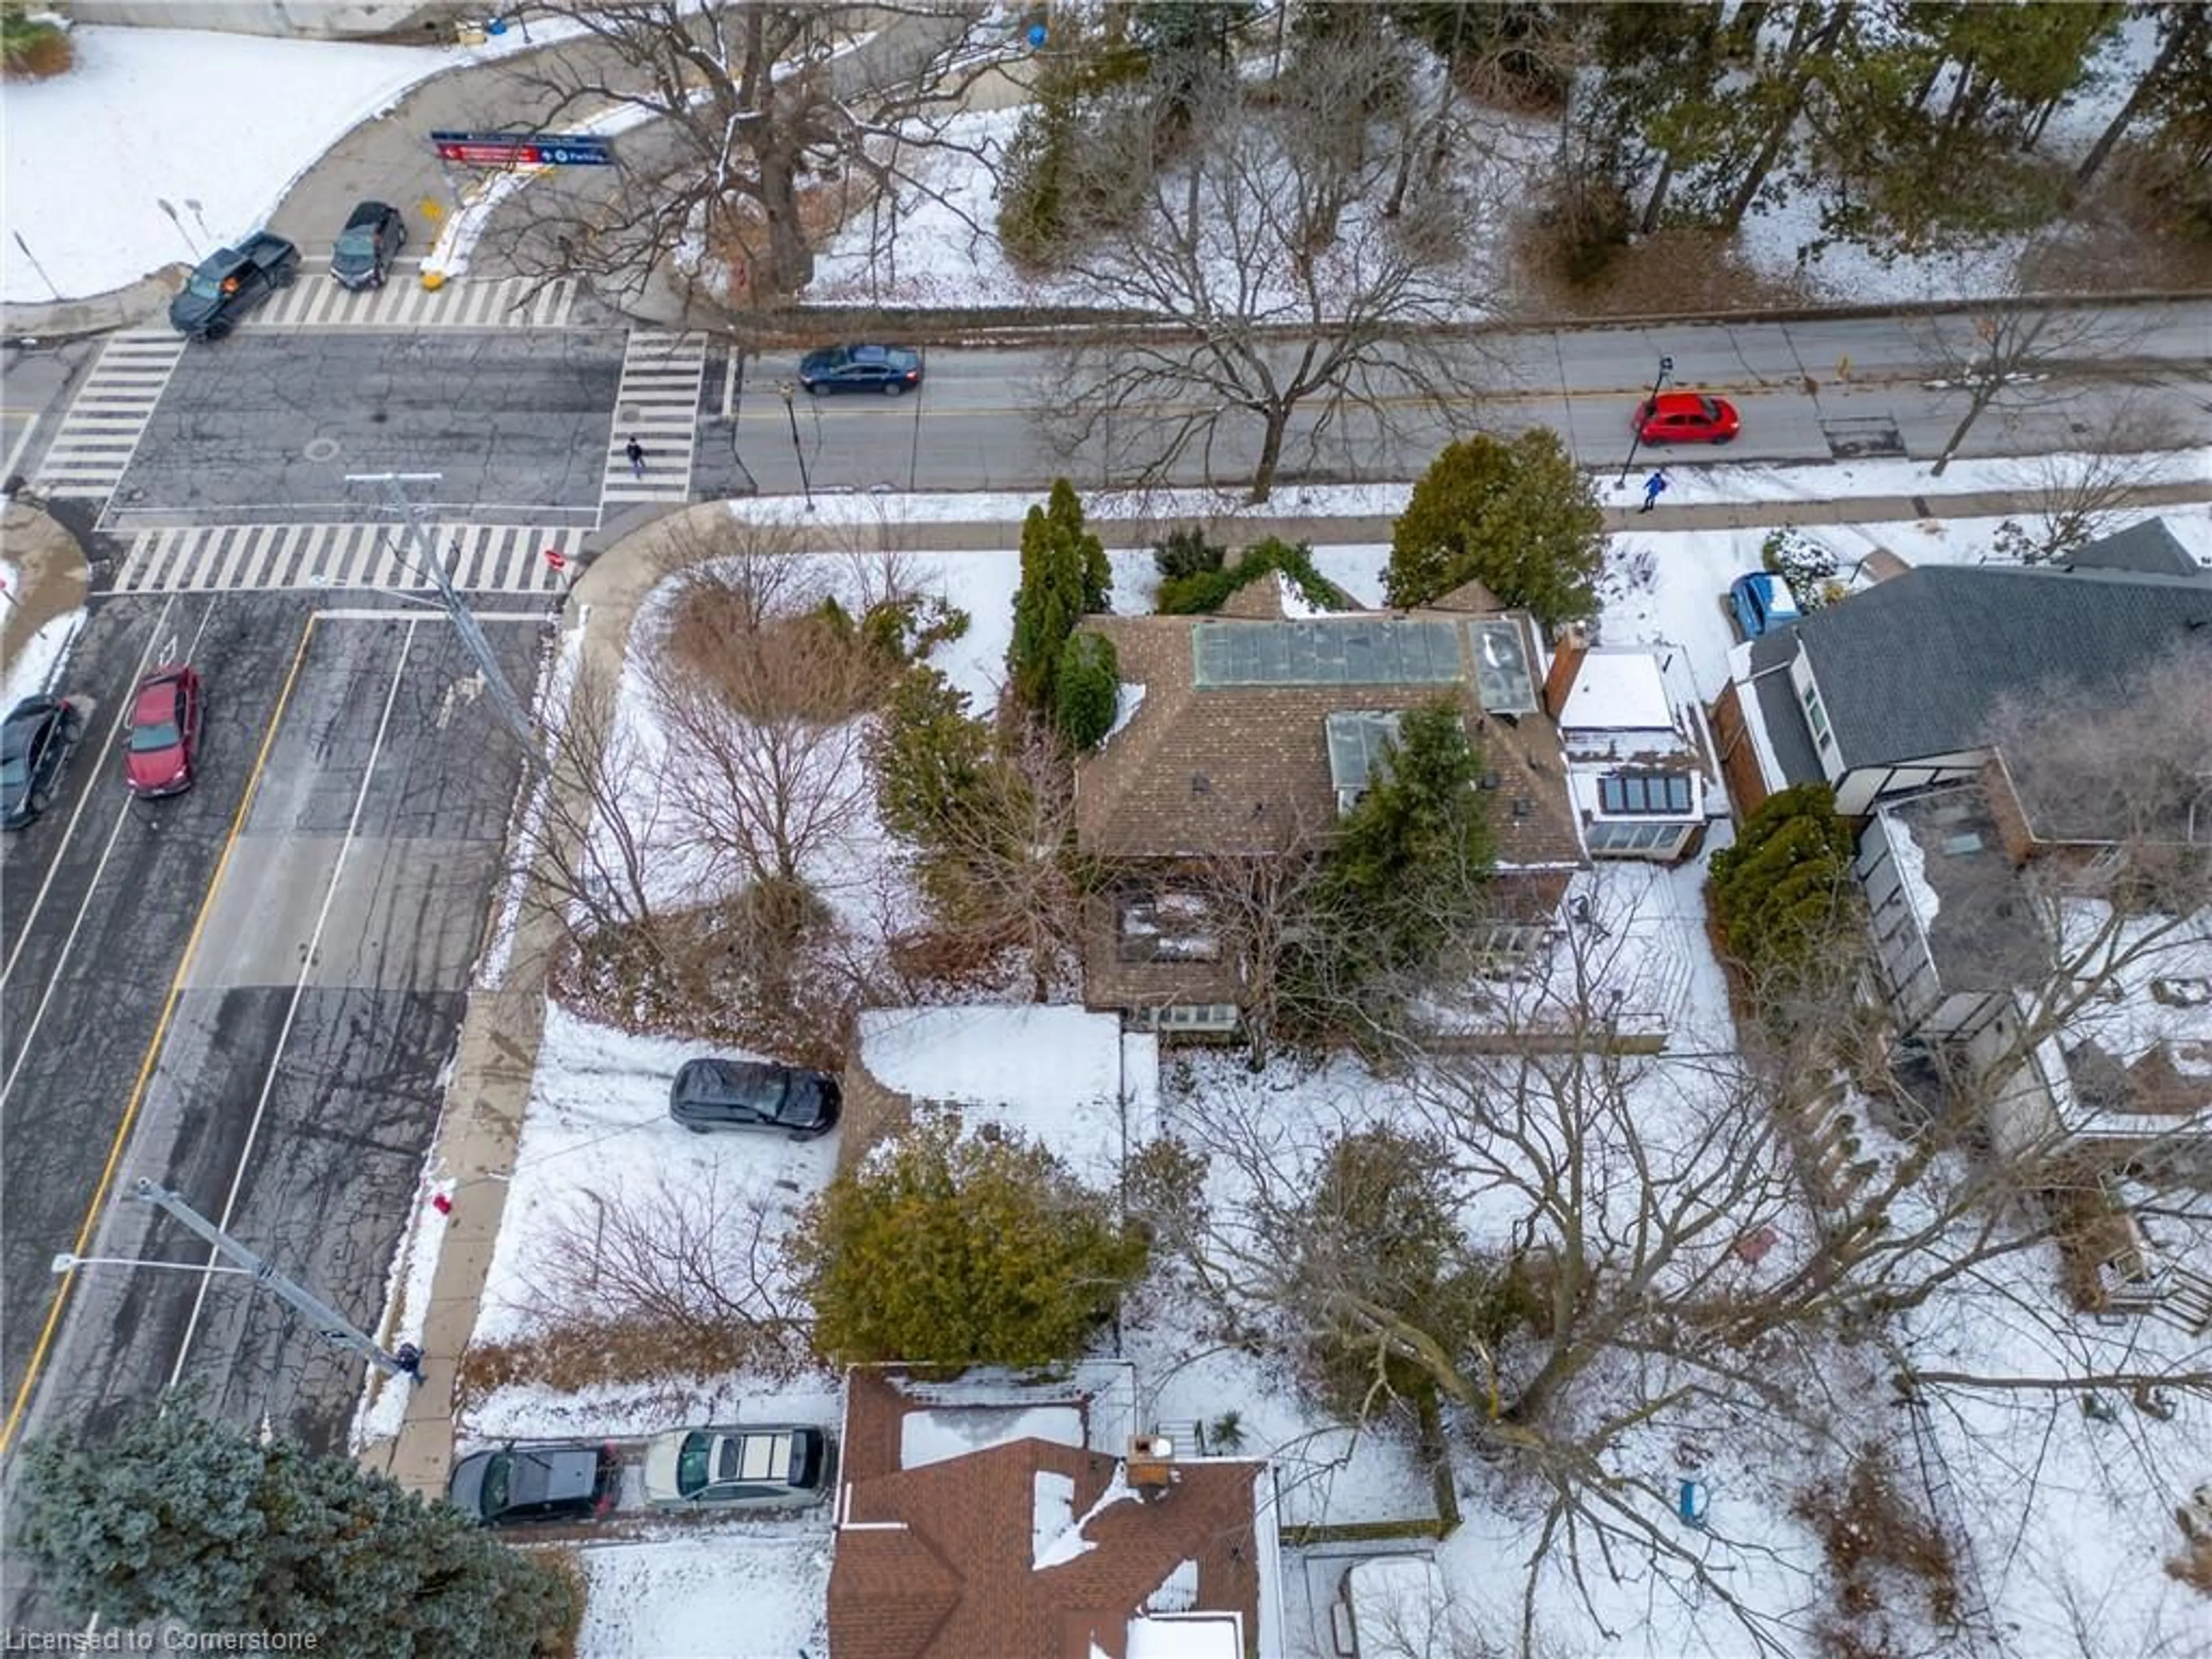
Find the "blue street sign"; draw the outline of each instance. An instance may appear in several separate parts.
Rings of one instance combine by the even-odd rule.
[[[611,165],[611,139],[596,134],[556,135],[508,132],[474,132],[434,130],[429,136],[441,158],[477,165],[498,167],[546,165]]]

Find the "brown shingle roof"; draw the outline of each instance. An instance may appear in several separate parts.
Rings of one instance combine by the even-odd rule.
[[[1330,712],[1408,708],[1440,694],[1437,685],[1241,685],[1199,689],[1194,683],[1194,625],[1244,626],[1223,617],[1097,616],[1083,623],[1113,640],[1124,685],[1143,685],[1143,700],[1127,723],[1078,767],[1076,811],[1078,844],[1085,854],[1113,860],[1163,859],[1276,849],[1328,831],[1338,817],[1324,731]],[[1554,725],[1540,713],[1507,720],[1481,714],[1470,674],[1459,689],[1473,741],[1498,781],[1492,818],[1500,867],[1570,866],[1583,860]],[[1460,622],[1461,615],[1415,611],[1411,618]],[[1372,626],[1376,612],[1344,617],[1346,626]]]
[[[847,1412],[846,1480],[851,1488],[837,1535],[828,1600],[830,1659],[1045,1659],[1096,1648],[1115,1659],[1125,1653],[1127,1625],[1183,1560],[1197,1565],[1197,1607],[1241,1613],[1248,1633],[1257,1627],[1260,1584],[1255,1530],[1255,1481],[1265,1465],[1254,1462],[1180,1462],[1167,1489],[1142,1498],[1123,1497],[1092,1511],[1115,1483],[1122,1465],[1110,1455],[1032,1438],[1001,1444],[916,1468],[897,1468],[902,1418],[920,1405],[878,1375],[855,1372]],[[1092,1548],[1040,1570],[1032,1529],[1038,1473],[1058,1473],[1073,1483],[1073,1511]]]

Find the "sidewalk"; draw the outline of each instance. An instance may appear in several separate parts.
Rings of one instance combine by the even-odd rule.
[[[428,1495],[442,1492],[453,1459],[453,1388],[459,1361],[472,1338],[542,1039],[545,969],[560,940],[558,925],[544,908],[524,905],[505,972],[496,985],[471,993],[453,1077],[430,1164],[455,1194],[420,1340],[424,1384],[412,1390],[398,1437],[365,1447],[361,1461]],[[623,670],[634,617],[653,587],[696,558],[701,539],[686,531],[728,510],[726,502],[702,502],[655,520],[600,554],[577,581],[567,602],[562,627],[582,633],[579,684],[611,688]],[[1607,508],[1607,529],[1672,532],[1764,525],[1901,521],[1929,517],[1994,518],[2032,510],[2026,495],[1979,491],[1892,497],[1662,507],[1644,516],[1630,508]],[[842,551],[874,532],[917,551],[1018,549],[1019,520],[817,524],[801,530],[806,546]],[[1262,516],[1257,513],[1218,515],[1211,526],[1244,542],[1270,536],[1326,544],[1388,542],[1392,521],[1378,517]],[[2212,478],[2200,483],[2160,484],[2129,492],[2129,506],[2169,505],[2212,501]],[[1092,527],[1113,547],[1146,545],[1158,532],[1160,520],[1093,520]]]

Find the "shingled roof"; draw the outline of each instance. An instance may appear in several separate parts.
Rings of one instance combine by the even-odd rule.
[[[829,1591],[830,1659],[1125,1659],[1128,1624],[1176,1577],[1187,1592],[1194,1569],[1194,1608],[1238,1613],[1249,1644],[1260,1615],[1259,1462],[1213,1460],[1176,1462],[1170,1485],[1139,1495],[1128,1488],[1124,1461],[1109,1453],[1036,1437],[1015,1439],[916,1467],[902,1467],[903,1420],[910,1412],[948,1407],[908,1394],[898,1374],[854,1372],[847,1411],[843,1498]],[[1048,1540],[1039,1534],[1041,1487],[1065,1481],[1072,1528]]]
[[[1269,623],[1220,617],[1091,616],[1083,623],[1113,641],[1126,698],[1142,686],[1141,700],[1123,725],[1079,766],[1075,815],[1079,846],[1085,854],[1127,861],[1275,851],[1328,832],[1339,817],[1329,765],[1326,720],[1332,712],[1402,710],[1443,695],[1456,695],[1467,714],[1470,738],[1496,783],[1492,821],[1499,868],[1560,869],[1583,861],[1554,724],[1540,712],[1486,715],[1474,692],[1475,667],[1465,612],[1416,611],[1316,617],[1295,625],[1320,631],[1373,634],[1376,624],[1428,620],[1453,627],[1468,671],[1456,684],[1297,684],[1198,685],[1194,641],[1200,629],[1268,628]]]
[[[2000,698],[2065,684],[2119,694],[2129,677],[2179,641],[2212,630],[2212,580],[2124,572],[1923,565],[1808,616],[1794,630],[1796,643],[1808,655],[1844,764],[1854,769],[1972,750],[1984,742],[1992,710]],[[1787,641],[1778,641],[1768,654],[1789,655]],[[1762,651],[1755,646],[1751,663],[1760,668]]]

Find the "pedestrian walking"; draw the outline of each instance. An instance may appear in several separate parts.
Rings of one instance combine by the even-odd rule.
[[[411,1383],[418,1385],[422,1382],[422,1354],[419,1347],[412,1343],[403,1343],[393,1352],[392,1358],[398,1374],[407,1376]]]
[[[1654,471],[1644,482],[1644,498],[1638,512],[1646,514],[1653,510],[1660,496],[1669,486],[1662,468]]]
[[[646,453],[640,441],[634,435],[629,439],[625,453],[631,466],[634,477],[642,480],[646,471]]]

